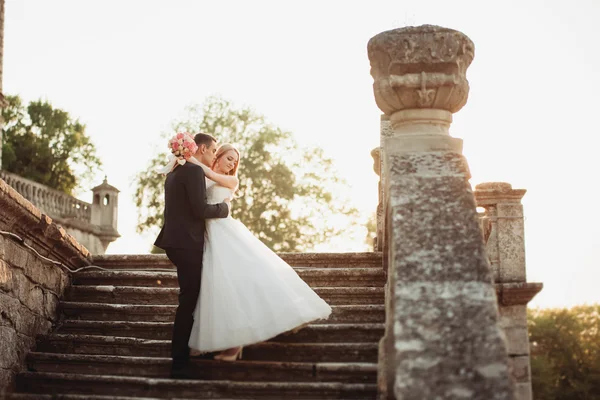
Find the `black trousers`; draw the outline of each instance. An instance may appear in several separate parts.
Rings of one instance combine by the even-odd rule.
[[[193,313],[195,309],[200,291],[201,281],[203,250],[175,249],[167,249],[166,253],[170,261],[176,266],[178,281],[180,289],[179,296],[179,304],[176,313],[172,337],[171,355],[173,360],[173,368],[184,366],[189,360],[190,350],[188,345],[189,339],[193,324]]]

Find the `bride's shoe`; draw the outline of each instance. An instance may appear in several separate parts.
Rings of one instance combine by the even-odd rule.
[[[238,359],[242,359],[243,348],[241,345],[234,354],[228,355],[226,355],[222,353],[215,355],[214,359],[216,360],[227,361],[235,361]]]

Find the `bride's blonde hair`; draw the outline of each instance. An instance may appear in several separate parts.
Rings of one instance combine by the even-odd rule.
[[[228,176],[229,175],[237,176],[237,172],[240,160],[240,153],[232,144],[226,143],[219,146],[216,153],[215,159],[213,163],[212,168],[214,168],[219,159],[227,152],[230,150],[234,150],[237,154],[238,155],[238,159],[231,171],[228,172]]]

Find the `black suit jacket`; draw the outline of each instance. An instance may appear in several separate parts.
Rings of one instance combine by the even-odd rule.
[[[168,173],[165,182],[165,197],[164,224],[156,240],[154,245],[165,250],[171,248],[203,250],[205,230],[205,218],[223,218],[227,217],[229,209],[226,203],[214,204],[207,204],[205,174],[200,166],[188,162],[181,166],[177,166],[174,171]]]

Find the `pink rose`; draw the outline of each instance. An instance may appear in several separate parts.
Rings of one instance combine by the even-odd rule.
[[[177,139],[182,139],[184,138],[184,134],[182,133],[178,133],[176,136]]]

